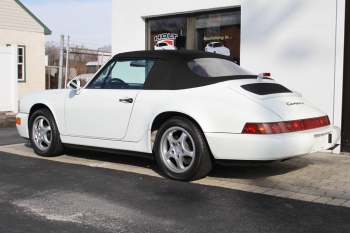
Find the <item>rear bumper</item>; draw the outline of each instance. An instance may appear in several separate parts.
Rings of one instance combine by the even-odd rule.
[[[16,118],[21,118],[21,125],[18,125],[16,124],[17,129],[21,137],[22,136],[24,138],[29,138],[28,125],[29,114],[24,113],[20,113],[16,115]]]
[[[334,125],[321,128],[293,133],[289,133],[269,135],[236,134],[222,133],[205,133],[205,135],[214,158],[228,160],[241,160],[264,161],[279,160],[312,153],[333,147],[340,138],[340,129]],[[331,137],[331,142],[328,141]]]

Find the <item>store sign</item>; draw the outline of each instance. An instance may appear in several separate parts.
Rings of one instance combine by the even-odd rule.
[[[177,34],[171,33],[162,33],[164,34],[159,34],[154,37],[154,41],[158,41],[171,40],[175,40],[178,36]]]
[[[218,36],[204,37],[203,40],[205,41],[207,41],[216,40],[214,41],[219,40],[225,40],[232,39],[232,37],[226,35],[224,36]]]

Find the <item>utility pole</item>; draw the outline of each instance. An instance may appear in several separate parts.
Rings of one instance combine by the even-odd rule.
[[[64,42],[64,36],[62,33],[61,38],[60,45],[60,49],[59,66],[59,76],[58,85],[58,89],[62,89],[62,79],[63,63],[63,58]]]
[[[69,72],[68,73],[69,67],[69,42],[70,36],[67,37],[67,38],[66,55],[66,64],[65,79],[65,84],[64,88],[66,89],[67,88],[67,84]]]

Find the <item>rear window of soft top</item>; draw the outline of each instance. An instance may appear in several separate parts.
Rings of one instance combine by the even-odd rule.
[[[196,58],[198,59],[189,60],[188,65],[191,70],[198,75],[209,78],[212,77],[234,76],[237,75],[254,75],[254,74],[244,69],[236,64],[232,61],[218,58]]]

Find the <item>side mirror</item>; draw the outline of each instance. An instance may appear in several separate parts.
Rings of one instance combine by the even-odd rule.
[[[78,79],[74,79],[70,81],[67,83],[67,88],[70,89],[78,89],[80,86],[80,80]]]
[[[78,79],[74,79],[70,81],[67,84],[67,88],[69,89],[76,90],[76,93],[77,95],[80,94],[80,88],[81,90],[80,84],[80,80]]]

